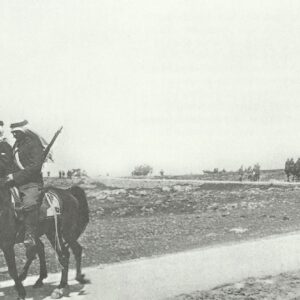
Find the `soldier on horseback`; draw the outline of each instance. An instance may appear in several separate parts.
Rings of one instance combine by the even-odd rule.
[[[17,199],[16,205],[22,212],[24,218],[25,230],[25,235],[24,244],[26,248],[26,254],[29,258],[33,252],[34,253],[38,228],[39,214],[39,208],[41,203],[42,197],[43,179],[41,171],[43,160],[43,155],[46,142],[37,134],[28,128],[28,121],[10,124],[11,131],[16,141],[13,146],[13,151],[14,165],[13,172],[7,176],[7,183],[11,186],[15,186],[19,188],[21,197]]]
[[[63,296],[63,289],[68,285],[68,277],[70,248],[73,252],[76,262],[76,280],[83,284],[90,282],[84,276],[81,269],[82,253],[82,247],[77,240],[85,229],[89,221],[89,209],[87,200],[84,190],[78,186],[72,186],[66,189],[51,186],[44,192],[41,170],[43,163],[49,154],[51,148],[61,131],[62,127],[57,131],[48,145],[40,136],[28,128],[28,121],[11,124],[11,131],[16,140],[12,149],[3,138],[3,122],[0,122],[0,171],[2,178],[0,182],[0,248],[3,252],[10,276],[13,278],[19,299],[25,300],[26,292],[22,282],[27,276],[30,265],[37,254],[40,261],[40,275],[33,287],[41,287],[47,274],[44,246],[40,238],[42,234],[46,236],[57,254],[60,263],[62,267],[60,283],[51,295],[56,299]],[[14,245],[23,241],[22,229],[26,228],[25,241],[27,260],[20,274],[18,274],[15,257]],[[20,222],[15,216],[17,205],[21,207],[24,222]],[[12,200],[11,195],[15,194],[16,187],[20,190],[21,197],[15,199],[15,204]],[[60,222],[57,221],[55,198],[60,207]]]

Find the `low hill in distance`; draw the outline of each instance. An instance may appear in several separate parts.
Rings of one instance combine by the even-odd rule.
[[[176,175],[167,175],[163,177],[166,179],[172,179],[193,180],[204,180],[225,181],[238,181],[240,177],[239,173],[237,172],[220,172],[218,173],[210,173],[198,174]],[[270,180],[287,181],[285,173],[283,169],[276,169],[272,170],[261,170],[260,175],[260,181],[272,181]],[[247,176],[245,173],[243,180],[247,181]],[[162,178],[159,176],[155,176],[155,178]]]

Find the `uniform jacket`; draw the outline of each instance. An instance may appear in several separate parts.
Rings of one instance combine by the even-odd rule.
[[[12,172],[13,162],[13,152],[12,148],[8,142],[4,139],[0,140],[0,177],[4,177]]]
[[[43,146],[38,138],[30,135],[26,135],[22,140],[17,140],[13,146],[14,160],[14,168],[13,177],[14,181],[17,186],[21,186],[26,184],[31,183],[43,184],[43,180],[41,170],[43,159]]]

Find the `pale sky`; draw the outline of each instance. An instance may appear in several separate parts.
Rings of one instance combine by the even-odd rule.
[[[54,146],[55,168],[84,168],[91,175],[107,174],[128,175],[135,165],[145,163],[152,165],[156,174],[163,168],[167,174],[200,173],[203,169],[222,168],[233,170],[259,162],[263,168],[282,168],[287,157],[299,158],[300,151],[300,1],[258,0],[164,0],[117,0],[63,0],[28,0],[24,1],[4,0],[0,2],[0,117],[6,124],[27,119],[35,130],[41,132],[48,141],[54,132],[63,124],[64,130]]]

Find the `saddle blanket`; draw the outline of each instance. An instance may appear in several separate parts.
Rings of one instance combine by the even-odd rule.
[[[43,198],[42,204],[40,210],[40,218],[46,217],[44,218],[52,217],[56,215],[60,215],[61,213],[61,208],[59,196],[53,191],[52,190],[48,190],[45,194]]]

